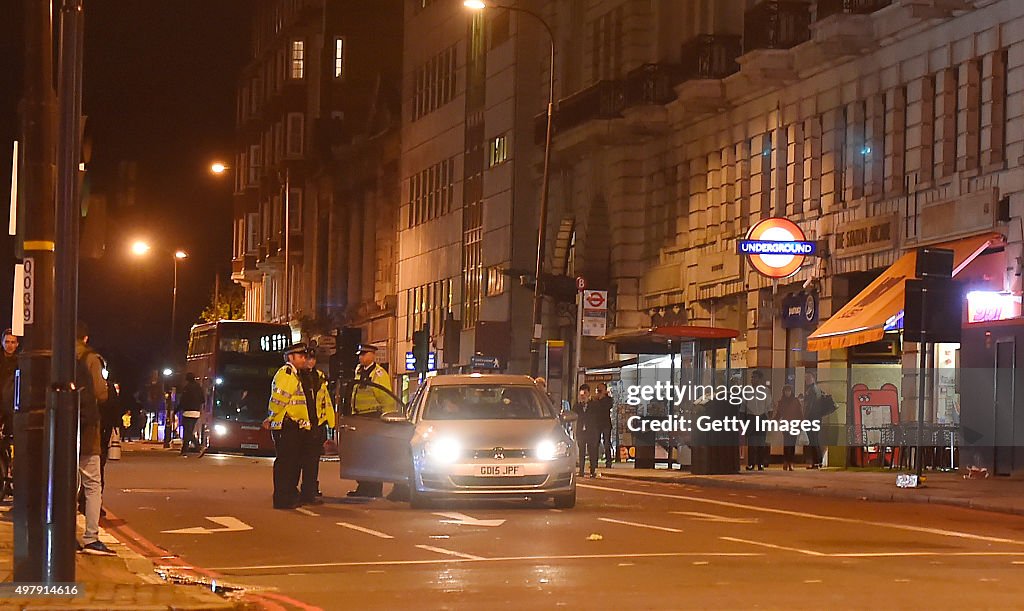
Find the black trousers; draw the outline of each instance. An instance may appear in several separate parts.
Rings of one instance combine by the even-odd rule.
[[[808,440],[808,444],[804,449],[805,455],[809,457],[810,464],[815,465],[820,465],[822,460],[822,452],[820,444],[819,435],[819,431],[807,431]]]
[[[310,431],[300,430],[300,464],[301,486],[299,494],[300,501],[309,502],[315,500],[319,492],[318,481],[318,472],[320,459],[323,449],[323,445],[326,439],[326,432],[323,426],[319,426]]]
[[[579,473],[583,474],[585,469],[586,461],[589,454],[590,471],[592,474],[596,472],[598,464],[598,447],[599,435],[590,433],[580,435],[577,439],[579,454]]]
[[[302,432],[298,425],[291,420],[285,419],[280,430],[273,436],[275,441],[276,456],[273,467],[273,482],[274,486],[273,503],[275,507],[284,507],[292,505],[298,502],[298,485],[300,474],[302,450]]]
[[[180,454],[184,455],[188,452],[190,448],[194,446],[195,450],[199,451],[201,448],[199,441],[195,433],[198,418],[182,417],[183,426],[182,443]]]
[[[748,467],[768,466],[769,458],[769,449],[767,445],[766,432],[756,432],[752,431],[747,434],[747,463]]]

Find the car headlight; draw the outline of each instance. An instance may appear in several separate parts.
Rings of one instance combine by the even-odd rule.
[[[223,436],[227,434],[228,430],[226,426],[222,424],[215,424],[213,428],[214,432],[217,436]]]
[[[442,438],[440,439],[431,441],[426,444],[425,451],[428,457],[432,460],[441,463],[453,463],[460,457],[462,450],[461,444],[456,440],[452,438]]]
[[[536,455],[539,460],[553,460],[560,457],[564,457],[570,455],[570,446],[568,442],[564,441],[555,442],[546,440],[539,443],[536,449]]]

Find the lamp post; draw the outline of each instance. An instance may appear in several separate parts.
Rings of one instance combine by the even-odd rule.
[[[491,5],[483,0],[464,0],[464,7],[477,11],[493,8],[526,14],[540,23],[548,35],[549,43],[549,72],[548,93],[541,193],[537,233],[537,252],[535,264],[535,282],[532,312],[532,328],[530,373],[535,376],[539,374],[540,350],[542,335],[542,307],[541,276],[545,254],[550,175],[550,158],[553,123],[555,55],[555,38],[551,26],[538,14],[528,9],[503,5]]]

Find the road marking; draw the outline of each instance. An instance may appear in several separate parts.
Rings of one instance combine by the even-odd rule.
[[[804,580],[803,583],[808,584],[817,584],[822,583],[822,580]]]
[[[634,522],[625,521],[602,517],[598,518],[598,520],[606,522],[632,526],[669,532],[680,533],[684,531],[672,528],[657,526]]]
[[[205,519],[224,526],[221,528],[214,528],[198,527],[161,531],[162,533],[173,534],[208,534],[226,532],[237,532],[253,530],[253,527],[232,516],[207,516]]]
[[[695,561],[691,563],[696,566],[703,566],[711,564],[707,561]]]
[[[393,539],[394,537],[385,533],[367,528],[344,522],[337,522],[336,524],[347,528],[375,536],[384,539]]]
[[[723,536],[718,538],[727,541],[735,542],[758,546],[773,549],[800,553],[806,555],[823,557],[828,555],[824,553],[790,547],[777,545],[769,543]]]
[[[282,570],[285,569],[345,567],[421,565],[453,563],[514,562],[518,561],[539,562],[559,560],[622,559],[686,557],[736,557],[740,558],[763,557],[764,553],[702,552],[664,552],[660,553],[628,553],[532,556],[480,558],[476,560],[457,558],[449,558],[433,560],[389,560],[298,564],[213,567],[209,569],[223,572],[234,571]]]
[[[481,557],[449,550],[442,548],[426,545],[416,545],[417,548],[438,553],[471,560],[482,560],[485,559]]]
[[[757,523],[760,521],[756,518],[732,518],[705,513],[698,512],[678,511],[672,511],[668,513],[672,514],[688,516],[694,519],[705,521],[729,523]]]
[[[299,507],[301,508],[296,508],[296,511],[305,515],[311,516],[312,517],[319,517],[319,514],[316,513],[310,510],[303,508]]]
[[[690,496],[597,486],[586,484],[577,484],[578,487],[626,494],[675,499],[726,507],[737,508],[767,513],[812,519],[895,529],[965,539],[1019,545],[1024,545],[1024,541],[941,529],[889,523],[877,522],[866,520],[816,514],[771,508]]]
[[[901,583],[909,583],[910,581],[910,579],[900,578],[896,578],[898,579],[894,579],[894,582]]]
[[[449,518],[440,522],[451,524],[473,526],[495,527],[503,525],[506,520],[502,519],[478,519],[461,513],[453,512],[434,513],[434,515]]]

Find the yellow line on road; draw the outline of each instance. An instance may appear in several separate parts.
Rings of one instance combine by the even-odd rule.
[[[718,538],[727,541],[748,544],[778,550],[794,552],[812,556],[823,557],[829,555],[820,552],[785,546],[777,545],[769,543],[723,536]]]
[[[606,491],[632,495],[674,499],[725,507],[738,508],[765,513],[795,517],[887,528],[950,537],[997,543],[1003,543],[1017,545],[1024,545],[1024,541],[949,530],[873,521],[792,511],[683,495],[650,492],[635,490],[580,484],[576,485],[581,488]]]

